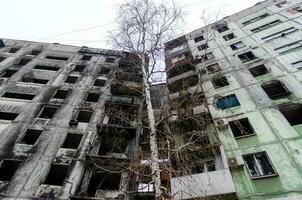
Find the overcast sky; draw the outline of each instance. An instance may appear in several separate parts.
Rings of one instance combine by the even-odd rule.
[[[1,22],[0,37],[4,38],[29,40],[45,42],[57,42],[62,44],[66,44],[104,48],[110,48],[110,44],[106,42],[108,30],[114,30],[114,24],[115,16],[118,6],[125,0],[2,0],[0,16]],[[178,5],[183,7],[186,13],[185,20],[186,23],[183,28],[183,32],[186,33],[203,26],[201,18],[203,11],[206,10],[207,14],[213,16],[213,18],[221,18],[232,14],[254,5],[261,0],[174,0]]]

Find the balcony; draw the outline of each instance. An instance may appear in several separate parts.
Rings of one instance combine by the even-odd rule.
[[[182,59],[175,62],[176,63],[166,62],[166,70],[169,70],[173,68],[171,67],[176,67],[186,65],[192,64],[194,59],[193,60],[193,56],[192,55],[188,55],[186,56]]]
[[[235,193],[235,187],[230,173],[228,169],[221,170],[209,172],[196,174],[192,175],[173,178],[171,180],[171,188],[172,194],[175,200],[199,198],[213,196],[217,195],[221,195]]]
[[[113,80],[111,83],[111,91],[113,95],[127,95],[140,96],[142,95],[142,91],[143,89],[142,84],[136,82],[124,81],[119,81]]]

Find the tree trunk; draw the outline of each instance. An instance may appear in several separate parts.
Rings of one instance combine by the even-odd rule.
[[[149,137],[150,143],[151,159],[151,163],[152,177],[154,182],[155,196],[156,199],[161,199],[162,194],[161,189],[160,169],[159,164],[159,160],[157,142],[155,121],[153,109],[151,100],[150,87],[148,79],[147,71],[146,71],[148,67],[146,62],[146,58],[145,55],[139,55],[142,60],[142,65],[141,65],[143,76],[143,81],[144,85],[146,102],[147,106],[147,110],[149,122],[150,132],[149,131],[150,139]]]

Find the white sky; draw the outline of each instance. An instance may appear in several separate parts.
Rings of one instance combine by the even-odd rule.
[[[63,44],[67,44],[92,47],[107,48],[112,47],[107,42],[107,32],[114,29],[114,24],[115,16],[118,6],[125,0],[1,0],[1,7],[0,18],[1,20],[0,37],[4,38],[30,40],[45,42],[57,42]],[[201,18],[202,14],[205,9],[208,16],[212,14],[214,20],[219,12],[219,19],[247,8],[256,4],[259,0],[174,0],[178,5],[183,7],[186,13],[185,20],[186,23],[183,28],[183,32],[186,33],[203,26]]]

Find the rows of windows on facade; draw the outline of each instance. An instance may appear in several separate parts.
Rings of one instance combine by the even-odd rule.
[[[37,77],[38,73],[35,73],[43,70],[52,73],[57,73],[61,70],[60,66],[54,65],[49,62],[44,62],[48,64],[36,64],[32,69],[33,73],[27,73],[18,81],[35,85],[40,86],[50,83],[48,79]],[[9,79],[21,69],[39,56],[43,50],[43,47],[31,50],[24,55],[9,67],[0,72],[0,78]],[[44,184],[62,186],[67,175],[69,167],[69,165],[53,163],[43,183]],[[16,159],[5,159],[1,161],[0,172],[0,181],[10,181],[13,176],[22,162],[22,160]],[[21,144],[29,146],[34,146],[38,143],[44,132],[43,128],[28,128],[21,133],[22,137],[17,139],[16,144]],[[25,91],[19,90],[17,84],[15,89],[2,93],[1,98],[8,100],[17,100],[29,102],[34,101],[39,94],[32,89],[29,94]],[[72,150],[77,150],[82,142],[83,139],[83,135],[78,133],[68,132],[68,133],[60,147],[60,148]],[[78,125],[80,123],[84,123],[88,124],[93,114],[93,110],[80,109],[76,109],[76,114],[74,118],[69,121],[70,128]],[[37,120],[50,120],[54,118],[61,106],[58,105],[47,104],[41,108],[36,117]],[[76,84],[82,73],[85,73],[87,66],[84,64],[74,65],[72,72],[77,75],[67,75],[67,76],[62,84],[71,85]],[[118,187],[120,175],[98,174],[98,177],[94,177],[94,181],[98,181],[102,180],[109,184],[109,186],[104,185],[100,188],[110,189]],[[65,89],[69,87],[56,89],[51,95],[51,99],[58,100],[65,100],[72,94],[72,89]],[[82,100],[89,103],[95,103],[99,102],[102,93],[97,90],[92,91],[87,91],[86,94]],[[12,112],[0,111],[0,121],[4,123],[16,121],[20,113]],[[23,47],[6,46],[3,40],[0,40],[0,49],[5,49],[5,54],[14,55],[21,51]],[[65,56],[57,55],[46,55],[41,59],[60,61],[67,61],[71,58]],[[106,79],[96,77],[92,85],[94,89],[104,87],[106,84]],[[111,71],[110,66],[102,66],[96,74],[102,77],[109,75]],[[81,60],[82,62],[89,61],[94,57],[90,55],[82,55]],[[109,56],[105,58],[105,63],[115,63],[115,58]],[[0,56],[0,63],[6,60],[10,56]],[[93,193],[93,187],[90,192]]]
[[[257,80],[268,77],[271,72],[268,65],[261,62],[262,58],[254,53],[251,47],[246,45],[244,41],[238,41],[236,30],[231,30],[226,22],[213,26],[219,35],[215,37],[220,37],[225,41],[226,47],[230,48],[241,62],[248,70],[253,77]],[[302,124],[302,118],[299,114],[302,110],[302,104],[296,103],[292,103],[278,104],[279,99],[290,99],[294,96],[283,81],[276,79],[261,82],[261,88],[274,103],[276,103],[279,110],[287,120],[291,126]],[[252,178],[273,176],[277,174],[266,152],[257,152],[259,153],[243,156]],[[222,74],[223,69],[219,62],[209,65],[203,70],[203,74],[211,75],[213,88],[217,90],[226,88],[232,84],[228,81],[228,77]],[[256,134],[248,118],[243,118],[238,120],[227,122],[232,132],[235,139],[238,139],[257,135]],[[197,49],[202,55],[195,58],[196,63],[214,60],[215,58],[214,52],[211,52],[211,47],[204,35],[200,35],[193,39]],[[225,110],[234,109],[244,104],[235,94],[231,94],[222,97],[218,95],[215,101],[217,109]],[[290,25],[285,28],[281,26],[278,31],[272,31],[267,35],[260,38],[264,43],[278,39],[285,38],[289,35],[297,32],[300,28]],[[273,49],[278,55],[283,55],[301,50],[302,44],[302,40],[299,38]],[[258,27],[248,30],[252,34],[256,34],[285,22],[280,19],[273,19],[267,23]],[[241,23],[243,28],[251,24],[270,17],[271,13],[265,13]],[[171,69],[168,73],[168,79],[180,75],[193,69],[186,66],[181,69]],[[181,62],[191,55],[185,53],[171,59],[173,63]],[[291,64],[292,69],[297,70],[302,69],[302,60],[301,57]],[[302,12],[301,6],[296,6],[286,11],[292,15],[296,15]],[[288,2],[283,1],[275,5],[281,8]],[[173,93],[178,91],[171,85],[169,89]],[[256,66],[252,63],[261,63]],[[233,39],[237,41],[232,43]],[[226,122],[220,122],[223,124]]]

